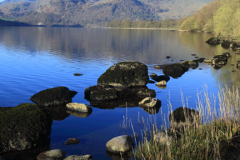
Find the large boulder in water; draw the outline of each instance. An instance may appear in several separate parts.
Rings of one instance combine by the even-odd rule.
[[[0,153],[3,153],[12,151],[27,150],[44,145],[49,142],[49,138],[51,130],[52,121],[51,117],[47,112],[47,111],[43,109],[39,106],[35,104],[27,103],[23,103],[9,110],[0,113]]]
[[[74,91],[70,91],[67,87],[55,87],[53,88],[47,89],[39,92],[33,95],[30,99],[33,102],[41,106],[57,106],[64,105],[68,103],[72,102],[72,98],[78,93]]]
[[[163,72],[164,74],[172,77],[175,78],[181,77],[185,72],[187,70],[179,63],[176,63],[168,65],[163,68]]]
[[[140,86],[145,86],[149,81],[148,73],[148,69],[146,65],[142,63],[134,61],[126,61],[124,62],[120,62],[112,66],[104,73],[98,78],[98,85],[111,85],[115,87],[121,87]]]

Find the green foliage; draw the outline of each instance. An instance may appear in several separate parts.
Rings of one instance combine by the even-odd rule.
[[[188,18],[184,21],[183,22],[180,26],[179,29],[182,30],[196,30],[197,29],[196,26],[197,21],[196,23],[197,19],[194,17],[196,16],[192,16]]]
[[[178,26],[178,20],[174,19],[167,19],[160,21],[153,21],[152,18],[149,22],[149,20],[137,21],[131,21],[130,19],[126,19],[122,21],[118,21],[114,20],[110,22],[106,23],[106,27],[121,28],[177,28]]]

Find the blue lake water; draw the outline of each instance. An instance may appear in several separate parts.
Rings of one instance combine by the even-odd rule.
[[[102,74],[112,65],[122,61],[139,61],[147,65],[149,74],[154,73],[162,75],[162,70],[156,70],[153,65],[171,63],[178,63],[182,60],[189,60],[196,59],[190,54],[195,54],[200,57],[211,58],[215,55],[219,55],[229,50],[219,46],[210,46],[204,42],[213,35],[205,33],[194,33],[159,30],[138,30],[116,29],[96,29],[74,28],[26,27],[0,27],[0,55],[1,59],[0,68],[0,107],[14,107],[21,103],[30,102],[30,97],[34,94],[42,90],[59,86],[65,86],[70,89],[78,92],[72,101],[80,103],[91,104],[84,97],[84,90],[90,86],[96,85],[98,77]],[[130,126],[126,132],[122,127],[124,118],[131,119],[135,131],[139,134],[144,127],[142,122],[140,126],[137,120],[156,121],[159,127],[167,122],[170,108],[169,103],[170,101],[173,110],[182,106],[182,96],[189,108],[196,108],[197,92],[201,91],[204,85],[207,85],[209,93],[218,94],[219,87],[228,86],[235,86],[239,87],[240,70],[232,72],[235,66],[230,66],[240,60],[240,55],[235,54],[235,52],[229,51],[232,56],[228,61],[227,65],[217,70],[210,65],[200,63],[198,68],[189,70],[177,79],[171,78],[167,85],[166,89],[159,88],[154,84],[148,84],[147,87],[156,91],[156,96],[162,103],[160,110],[154,117],[137,106],[127,108],[123,106],[111,109],[101,109],[93,106],[92,114],[85,118],[68,115],[61,120],[54,120],[52,125],[50,149],[62,149],[66,151],[68,155],[78,155],[91,154],[94,159],[112,159],[106,155],[106,146],[107,141],[114,137],[124,134],[134,134]],[[75,145],[66,145],[63,143],[69,138],[78,138],[81,142]],[[73,76],[74,72],[84,74],[81,76]],[[172,57],[166,60],[166,56]]]

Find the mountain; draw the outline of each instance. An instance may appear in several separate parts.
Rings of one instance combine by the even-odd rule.
[[[106,22],[110,22],[112,20],[120,20],[129,19],[133,21],[138,20],[160,20],[174,18],[178,19],[191,14],[213,0],[39,0],[33,1],[29,0],[7,0],[13,3],[1,4],[5,2],[0,3],[0,16],[3,18],[13,18],[18,21],[35,25],[70,25],[93,26],[104,26]]]

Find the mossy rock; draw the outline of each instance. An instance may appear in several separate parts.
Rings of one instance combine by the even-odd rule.
[[[185,72],[187,70],[179,63],[173,63],[175,64],[171,64],[167,66],[166,65],[163,69],[163,72],[164,74],[172,77],[175,78],[181,77]]]
[[[121,87],[140,86],[145,86],[149,81],[148,73],[148,69],[146,65],[142,63],[133,61],[126,61],[124,62],[120,62],[112,66],[104,73],[98,78],[98,80],[97,84],[100,85],[111,85],[115,87]]]
[[[63,87],[59,86],[61,87],[56,87],[44,90],[37,93],[33,95],[30,99],[33,102],[41,106],[57,106],[64,105],[68,103],[72,102],[72,98],[78,93],[74,91],[70,91],[67,87]]]
[[[2,153],[19,150],[27,150],[44,145],[48,142],[51,131],[52,120],[50,115],[43,109],[39,106],[35,104],[27,103],[23,103],[9,110],[0,113],[0,153]]]
[[[217,37],[212,37],[205,42],[211,45],[219,45],[221,40]]]
[[[95,86],[87,87],[89,88],[85,89],[84,93],[85,95],[85,99],[86,99],[90,101],[96,101],[101,100],[99,101],[109,100],[113,100],[117,98],[117,92],[114,87],[108,85],[104,86],[103,85],[101,86]]]

